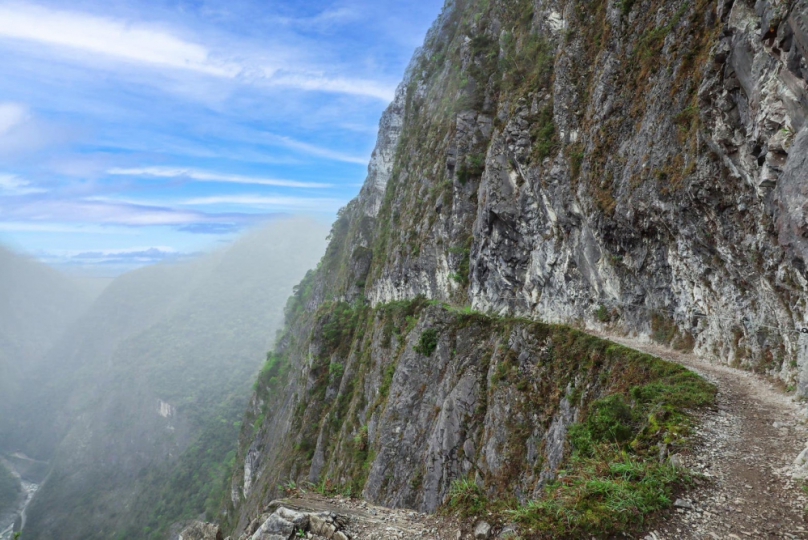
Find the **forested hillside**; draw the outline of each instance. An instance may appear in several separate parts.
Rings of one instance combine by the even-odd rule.
[[[83,286],[77,281],[43,264],[4,248],[0,247],[0,397],[0,453],[18,448],[19,434],[24,429],[24,418],[27,414],[22,404],[26,397],[39,383],[36,376],[43,368],[47,369],[47,353],[89,306],[96,293]]]
[[[211,254],[190,261],[144,268],[124,275],[114,281],[49,354],[50,376],[43,374],[43,386],[30,401],[30,428],[24,436],[23,447],[54,453],[50,475],[29,508],[25,539],[162,538],[172,523],[215,511],[220,503],[235,454],[236,438],[253,380],[273,342],[282,320],[283,306],[294,285],[318,261],[328,230],[307,220],[277,222]]]

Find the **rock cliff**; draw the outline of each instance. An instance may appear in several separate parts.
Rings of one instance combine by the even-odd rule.
[[[227,515],[230,529],[242,530],[286,481],[331,481],[376,503],[434,511],[445,502],[451,481],[471,474],[491,490],[507,485],[515,497],[528,500],[552,478],[565,457],[567,432],[594,400],[662,376],[635,368],[635,357],[546,322],[636,334],[698,355],[771,375],[805,396],[808,391],[808,338],[795,330],[807,325],[808,149],[808,1],[609,0],[449,0],[384,116],[366,182],[359,196],[340,213],[322,264],[299,285],[286,308],[287,327],[262,375],[247,416]]]

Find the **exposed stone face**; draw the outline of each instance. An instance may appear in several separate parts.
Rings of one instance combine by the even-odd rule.
[[[194,522],[181,531],[178,537],[178,540],[222,540],[223,538],[221,530],[217,525],[200,522]]]
[[[435,511],[445,500],[452,480],[476,473],[491,490],[506,476],[520,498],[534,497],[563,461],[568,427],[578,419],[577,389],[593,381],[556,379],[543,404],[541,421],[525,412],[517,389],[493,385],[506,350],[528,381],[541,372],[548,345],[523,328],[504,336],[457,326],[446,311],[428,310],[391,335],[388,316],[340,336],[345,350],[326,345],[333,301],[352,302],[366,310],[421,296],[488,313],[635,333],[715,360],[769,373],[808,395],[808,339],[793,329],[808,325],[806,262],[808,255],[808,65],[808,3],[760,0],[593,2],[451,0],[420,50],[383,121],[366,186],[337,220],[331,245],[277,348],[291,364],[289,383],[281,390],[256,394],[248,418],[257,418],[268,402],[273,412],[256,435],[244,432],[240,457],[249,461],[249,479],[235,479],[233,522],[243,528],[261,503],[255,486],[274,486],[282,478],[332,479],[343,485],[364,474],[363,495],[376,503]],[[433,355],[417,352],[427,330],[452,328],[452,338],[439,337]],[[517,425],[522,427],[517,471],[504,472],[513,461],[510,445]],[[345,427],[340,406],[362,420],[363,431]],[[352,468],[350,455],[360,452],[368,468]],[[294,456],[305,451],[311,456],[303,463]]]

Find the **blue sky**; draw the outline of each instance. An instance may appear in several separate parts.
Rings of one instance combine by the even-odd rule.
[[[443,0],[337,0],[333,1],[179,0],[75,0],[71,2],[0,2],[0,206],[0,241],[56,265],[98,268],[127,259],[138,265],[202,250],[232,239],[235,234],[279,214],[304,214],[327,220],[359,191],[376,137],[378,121],[415,50],[442,7]]]

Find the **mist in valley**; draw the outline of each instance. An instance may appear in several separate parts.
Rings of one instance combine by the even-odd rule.
[[[244,411],[255,379],[283,321],[284,306],[294,286],[316,265],[325,248],[328,227],[306,219],[276,221],[260,230],[252,231],[228,246],[186,261],[149,266],[121,275],[101,291],[38,262],[5,249],[0,251],[0,465],[0,532],[5,540],[22,526],[24,539],[164,538],[182,521],[214,515],[226,494]]]

